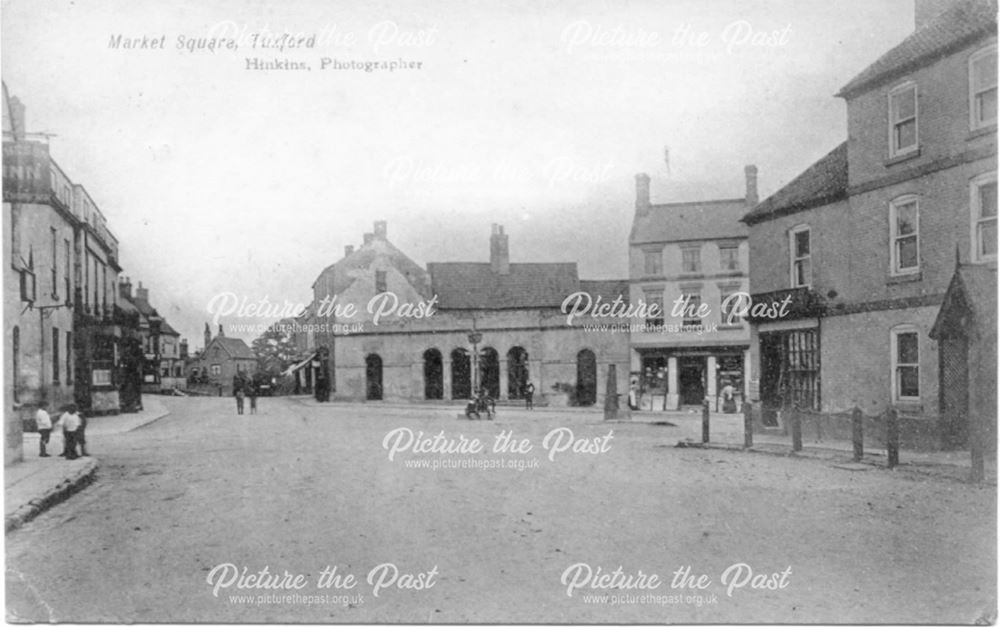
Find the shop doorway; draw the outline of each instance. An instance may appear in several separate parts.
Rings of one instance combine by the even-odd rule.
[[[679,357],[678,362],[678,379],[681,405],[701,405],[705,397],[705,365],[706,361],[704,357]]]

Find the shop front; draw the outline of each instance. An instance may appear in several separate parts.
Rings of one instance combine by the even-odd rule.
[[[707,398],[713,411],[736,411],[743,401],[747,379],[747,346],[736,346],[658,349],[640,349],[640,372],[633,372],[633,382],[638,388],[638,405],[640,410],[656,411],[699,408]]]

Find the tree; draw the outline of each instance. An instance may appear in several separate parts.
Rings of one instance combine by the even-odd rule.
[[[257,338],[253,340],[251,348],[257,359],[259,371],[271,371],[277,368],[282,371],[300,359],[301,357],[292,332],[293,319],[289,318],[280,320],[270,326]]]

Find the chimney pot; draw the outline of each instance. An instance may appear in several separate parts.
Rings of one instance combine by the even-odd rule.
[[[373,241],[374,235],[373,233],[364,233],[363,236],[363,245],[367,245],[371,243]]]
[[[751,208],[757,205],[759,201],[757,186],[757,167],[753,164],[745,166],[746,192],[745,198],[747,206]]]
[[[344,251],[345,257],[351,255],[354,251],[354,246],[352,245],[346,245]]]

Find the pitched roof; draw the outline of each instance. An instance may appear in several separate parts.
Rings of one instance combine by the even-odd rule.
[[[367,268],[381,255],[388,256],[394,267],[405,276],[418,292],[425,293],[428,287],[427,274],[421,267],[387,240],[383,239],[375,239],[370,243],[365,245],[324,269],[313,283],[313,287],[327,276],[332,276],[332,294],[339,294],[352,285],[357,278],[352,271]]]
[[[971,314],[971,321],[966,322],[981,328],[991,323],[995,325],[997,305],[997,270],[984,265],[959,265],[951,280],[941,307],[929,335],[932,339],[937,339],[945,334],[945,329],[963,318],[964,313]]]
[[[960,0],[895,46],[854,78],[840,90],[837,96],[848,98],[871,86],[888,80],[934,61],[939,57],[984,35],[997,32],[997,0]]]
[[[630,240],[631,244],[661,243],[694,240],[718,239],[748,236],[747,226],[739,221],[747,209],[744,198],[698,202],[659,204],[651,205],[648,213],[634,217]]]
[[[166,319],[162,319],[160,325],[160,334],[164,335],[180,336],[180,333],[175,330],[167,321]]]
[[[504,275],[493,272],[490,263],[462,262],[428,263],[433,294],[437,295],[440,309],[514,309],[559,307],[566,297],[581,288],[575,263],[509,263],[509,274]]]
[[[239,338],[221,336],[217,336],[209,343],[209,347],[216,343],[220,346],[234,359],[256,359],[256,356],[243,340]],[[205,352],[207,354],[207,346]]]
[[[159,317],[158,313],[155,308],[151,306],[147,300],[139,298],[133,298],[132,301],[135,306],[144,316],[151,317]]]
[[[629,284],[627,280],[615,280],[579,280],[580,290],[586,292],[596,299],[599,295],[605,303],[613,301],[620,295],[624,303],[629,303]]]
[[[847,142],[843,142],[797,177],[755,207],[741,219],[749,226],[757,223],[847,198],[848,176]]]

